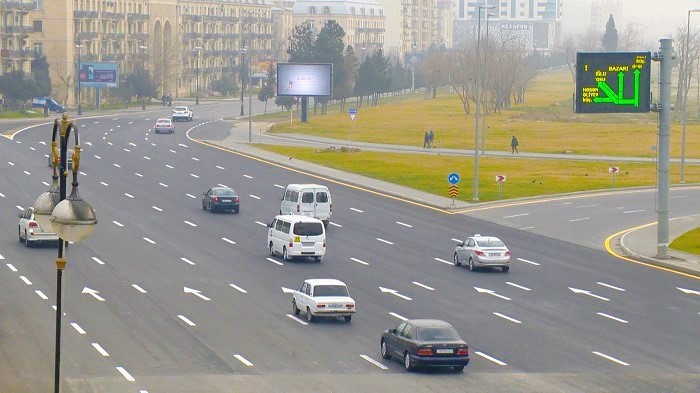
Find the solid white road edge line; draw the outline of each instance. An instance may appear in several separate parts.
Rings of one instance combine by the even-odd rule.
[[[628,323],[628,321],[623,319],[612,316],[611,315],[600,312],[599,312],[596,314],[616,321],[626,324]]]
[[[625,366],[629,366],[629,364],[613,357],[602,353],[597,351],[593,351],[592,353],[596,355],[606,359]]]
[[[519,324],[523,323],[522,322],[518,320],[513,318],[497,312],[493,312],[493,314],[497,316],[515,323]]]
[[[625,289],[608,284],[601,282],[597,282],[597,284],[616,290],[623,292],[626,291]]]
[[[116,369],[130,382],[135,382],[135,380],[123,367],[119,366],[117,366]]]
[[[245,365],[249,367],[251,367],[254,365],[242,356],[238,354],[234,354],[234,357],[244,364]]]
[[[359,355],[361,358],[378,367],[383,370],[387,370],[389,368],[388,367],[377,361],[366,355],[360,354],[362,355]]]
[[[92,343],[92,345],[102,356],[107,357],[109,356],[108,352],[107,352],[97,343]]]
[[[493,357],[479,351],[474,352],[474,353],[480,356],[497,364],[502,366],[506,366],[507,364]]]
[[[308,323],[295,316],[291,314],[286,314],[286,316],[295,321],[303,325],[308,325]]]

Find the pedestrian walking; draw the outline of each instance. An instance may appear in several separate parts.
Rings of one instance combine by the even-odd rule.
[[[518,148],[517,148],[519,144],[518,140],[514,134],[511,141],[512,154],[517,153],[518,153]]]
[[[430,130],[429,135],[429,147],[435,148],[434,141],[434,135],[435,137],[433,130]]]
[[[42,108],[43,108],[43,114],[45,118],[47,118],[49,117],[48,104],[44,104]]]
[[[430,139],[429,139],[430,137],[428,131],[425,131],[424,138],[424,143],[423,148],[429,147]]]

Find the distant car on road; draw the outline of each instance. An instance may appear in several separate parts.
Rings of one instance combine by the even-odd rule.
[[[173,122],[178,121],[187,121],[191,122],[193,119],[193,112],[186,106],[178,106],[173,109],[172,120]]]
[[[510,267],[510,252],[504,243],[498,238],[491,236],[484,236],[478,234],[469,237],[456,247],[453,256],[453,262],[455,266],[459,266],[463,263],[467,263],[469,270],[473,271],[478,268],[485,267],[500,267],[503,272],[508,272]]]
[[[240,198],[233,189],[226,187],[214,187],[203,193],[202,206],[202,210],[208,210],[213,213],[215,210],[232,211],[239,213]]]
[[[460,373],[469,362],[469,348],[467,344],[450,324],[444,321],[427,319],[418,319],[401,322],[396,328],[385,331],[381,336],[380,347],[382,358],[387,359],[394,357],[403,361],[405,369],[410,371],[418,367],[452,367]]]
[[[294,315],[299,315],[302,309],[306,312],[307,321],[312,322],[318,317],[326,316],[335,317],[342,317],[345,322],[350,322],[353,314],[356,312],[355,306],[355,302],[350,296],[346,285],[341,281],[334,279],[306,279],[300,290],[293,292],[292,306]]]
[[[163,132],[172,133],[174,132],[174,128],[172,120],[167,118],[159,118],[156,122],[154,128],[154,133],[158,133]]]
[[[18,214],[19,219],[18,232],[19,241],[20,243],[24,242],[26,247],[29,247],[34,244],[42,242],[56,242],[60,239],[57,234],[43,229],[39,225],[35,220],[33,207],[29,207],[24,212]]]

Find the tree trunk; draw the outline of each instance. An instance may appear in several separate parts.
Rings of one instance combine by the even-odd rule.
[[[266,114],[268,100],[266,98],[265,103],[264,110],[264,114]]]

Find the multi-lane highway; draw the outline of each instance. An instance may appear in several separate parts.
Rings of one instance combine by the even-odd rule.
[[[652,193],[621,194],[617,197],[583,197],[454,215],[330,182],[334,213],[328,230],[327,255],[320,263],[269,258],[265,245],[267,224],[278,211],[282,188],[289,183],[324,182],[309,175],[198,143],[189,138],[213,139],[225,137],[231,124],[218,120],[228,115],[224,104],[196,107],[194,123],[176,123],[176,134],[153,135],[150,130],[159,112],[134,113],[79,120],[82,151],[80,195],[95,208],[99,222],[92,237],[68,248],[68,268],[64,277],[62,371],[64,392],[382,391],[613,391],[698,391],[700,387],[700,296],[677,289],[700,290],[699,280],[625,262],[602,251],[602,238],[628,225],[653,221]],[[51,126],[30,129],[0,140],[0,290],[0,391],[48,391],[53,382],[55,247],[27,248],[17,241],[17,214],[46,189],[51,176],[46,161]],[[470,345],[472,360],[463,373],[436,371],[407,373],[400,363],[380,359],[379,335],[405,318],[439,318],[450,322]],[[306,278],[338,278],[347,283],[359,311],[350,324],[328,320],[310,324],[291,316],[291,297],[284,288],[297,289]],[[494,234],[507,242],[515,261],[509,273],[473,272],[451,265],[455,242],[473,233]],[[241,197],[241,214],[211,214],[201,209],[200,194],[217,183],[233,187]],[[672,192],[672,209],[697,210],[698,190]]]

